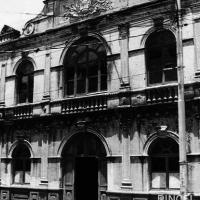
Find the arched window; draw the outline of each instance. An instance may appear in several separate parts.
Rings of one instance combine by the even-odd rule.
[[[176,45],[176,41],[175,37],[172,32],[171,32],[167,30],[160,30],[162,31],[157,31],[151,34],[148,38],[146,44],[146,60],[148,80],[148,84],[159,84],[177,80],[177,71],[176,66],[177,66]]]
[[[64,69],[65,75],[64,79],[65,83],[65,95],[74,95],[83,94],[102,91],[107,89],[107,76],[106,55],[106,51],[101,41],[95,38],[91,37],[87,37],[79,40],[72,45],[66,55],[64,61]]]
[[[151,145],[149,150],[150,162],[150,167],[151,175],[150,173],[151,179],[151,187],[155,189],[174,189],[179,188],[179,150],[178,145],[173,139],[169,138],[157,138]]]
[[[31,163],[31,158],[30,160],[31,155],[29,150],[27,146],[23,144],[19,144],[14,150],[12,154],[13,162],[12,168],[13,172],[13,183],[17,183],[21,184],[30,183],[30,179]]]
[[[33,65],[30,61],[26,60],[19,65],[16,72],[17,80],[17,103],[29,103],[33,102],[33,75],[34,69]]]

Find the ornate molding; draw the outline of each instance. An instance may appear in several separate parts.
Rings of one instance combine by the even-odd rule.
[[[69,6],[64,5],[65,12],[64,15],[66,18],[70,18],[70,17],[74,18],[78,18],[87,17],[91,15],[98,14],[99,14],[108,10],[109,9],[111,9],[111,1],[109,0],[75,0],[74,4],[72,4]]]
[[[35,30],[35,25],[32,23],[27,23],[23,29],[23,34],[26,36],[33,34]]]
[[[168,126],[166,125],[159,125],[161,126],[157,126],[156,129],[157,132],[155,133],[160,137],[167,137],[168,136],[167,129],[168,131]]]

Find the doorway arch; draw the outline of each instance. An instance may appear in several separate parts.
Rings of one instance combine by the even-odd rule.
[[[62,162],[62,169],[63,195],[63,199],[78,200],[84,199],[93,200],[98,200],[100,195],[107,189],[107,165],[106,158],[107,154],[104,145],[100,139],[94,134],[87,132],[79,133],[72,136],[65,145],[63,149],[61,154]]]

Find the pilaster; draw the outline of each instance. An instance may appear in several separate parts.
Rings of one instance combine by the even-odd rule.
[[[48,133],[47,135],[48,128],[46,128],[42,131],[41,135],[42,133],[42,143],[41,158],[41,184],[48,184],[48,169],[47,171],[48,167]]]
[[[123,149],[122,156],[122,179],[121,188],[124,189],[132,189],[132,184],[130,174],[130,123],[131,119],[130,118],[130,114],[126,111],[122,111],[121,115],[120,126],[122,134],[122,145]]]
[[[200,50],[200,18],[196,18],[198,19],[195,19],[194,26],[194,34],[195,50],[195,57],[196,61],[195,70],[195,76],[196,78],[200,78],[200,60],[199,56]]]
[[[126,88],[130,88],[129,68],[129,54],[128,56],[129,48],[129,25],[130,24],[126,23],[119,26],[120,44],[120,51],[121,69],[121,87],[122,89]]]
[[[62,86],[64,86],[63,77],[64,67],[62,64],[59,68],[59,73],[58,71],[59,75],[59,86],[58,84],[59,90],[58,89],[59,93],[58,96],[61,100],[62,99],[64,95],[63,96],[64,92],[63,89],[66,88]]]
[[[4,107],[5,105],[5,83],[6,69],[6,64],[3,64],[1,67],[1,73],[0,88],[0,107]]]
[[[50,76],[51,60],[51,55],[50,50],[47,50],[45,58],[45,63],[44,78],[44,89],[43,100],[49,100],[50,98]]]

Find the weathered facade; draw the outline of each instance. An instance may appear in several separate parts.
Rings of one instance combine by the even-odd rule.
[[[1,199],[56,200],[60,199],[71,200],[90,199],[94,200],[149,199],[177,199],[180,192],[179,168],[178,95],[177,70],[177,11],[175,1],[167,0],[83,0],[45,0],[43,11],[35,18],[26,23],[22,36],[18,31],[7,26],[3,27],[0,37],[0,150],[1,183],[0,188]],[[182,2],[184,71],[186,112],[187,149],[188,171],[188,193],[195,199],[200,198],[200,119],[199,114],[200,82],[200,4],[194,0],[186,0]]]

